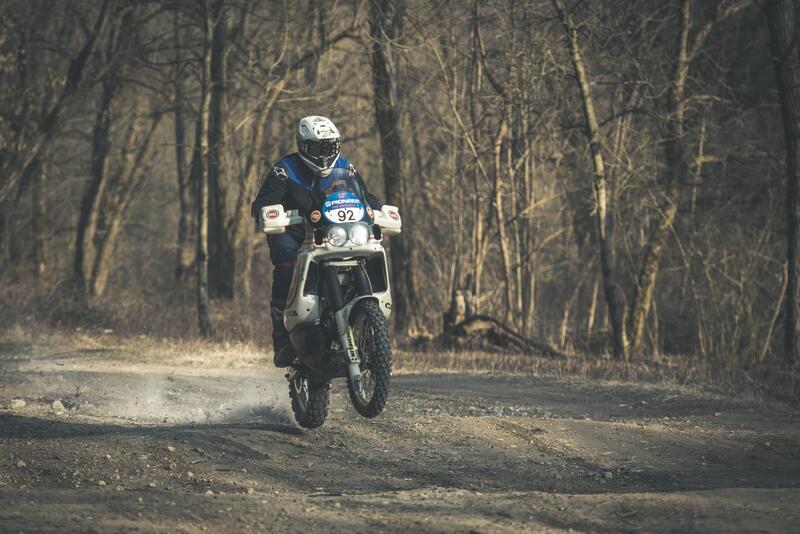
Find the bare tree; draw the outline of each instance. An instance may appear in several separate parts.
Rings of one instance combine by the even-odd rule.
[[[661,257],[667,244],[679,207],[682,186],[690,180],[690,167],[686,153],[686,129],[685,124],[688,105],[687,94],[687,84],[691,65],[700,52],[715,26],[722,20],[735,14],[749,5],[750,0],[740,0],[728,2],[718,1],[709,6],[712,14],[692,33],[692,0],[681,0],[677,44],[672,77],[667,95],[665,134],[663,141],[667,173],[662,214],[652,227],[641,264],[628,315],[628,331],[631,338],[631,350],[640,351],[643,341],[645,323],[651,307]]]
[[[175,9],[173,25],[174,67],[173,87],[174,95],[174,118],[175,150],[176,171],[178,186],[179,214],[175,274],[176,280],[183,280],[188,276],[194,260],[194,249],[191,237],[192,215],[192,186],[190,168],[187,167],[186,148],[187,144],[185,118],[186,99],[183,80],[188,64],[183,58],[181,49],[182,45],[180,30],[180,11]]]
[[[80,291],[84,293],[88,291],[96,258],[96,237],[103,200],[110,176],[108,169],[108,160],[111,142],[111,106],[116,90],[117,80],[110,76],[103,81],[100,98],[95,113],[94,125],[92,131],[92,148],[89,173],[90,181],[82,200],[76,232],[74,275]]]
[[[205,170],[208,181],[209,193],[208,205],[209,225],[209,293],[212,298],[232,299],[234,290],[235,262],[236,255],[230,239],[232,221],[228,205],[229,173],[224,163],[224,144],[227,126],[227,115],[224,108],[226,93],[227,74],[226,31],[228,8],[224,0],[216,0],[210,4],[211,12],[209,16],[213,18],[209,46],[207,89],[208,109],[208,124],[205,133],[208,139],[208,151],[205,160]]]
[[[398,101],[396,75],[389,69],[393,62],[393,41],[399,37],[403,15],[402,4],[392,0],[372,0],[370,4],[370,47],[372,71],[373,99],[376,121],[380,139],[382,166],[386,195],[386,202],[404,209],[405,205],[403,194],[403,165],[404,149],[399,117],[401,105]],[[409,265],[410,256],[406,241],[402,238],[394,240],[390,247],[394,303],[394,314],[399,331],[406,334],[413,323],[414,295],[413,272]]]
[[[575,74],[581,96],[586,129],[586,135],[592,157],[593,171],[593,185],[595,196],[595,210],[600,250],[601,268],[607,305],[613,333],[613,350],[616,358],[627,358],[628,342],[624,322],[624,304],[620,303],[614,263],[614,242],[609,223],[608,199],[605,166],[602,151],[602,140],[599,124],[596,116],[589,77],[578,39],[578,32],[560,0],[551,0],[565,31]]]
[[[266,289],[263,237],[253,232],[247,207],[271,160],[292,150],[291,126],[302,115],[325,114],[345,124],[348,152],[365,176],[382,176],[386,202],[399,205],[404,215],[404,236],[389,241],[399,334],[435,332],[446,309],[448,331],[482,314],[482,325],[588,353],[695,353],[709,363],[721,353],[730,368],[774,365],[773,353],[793,354],[797,271],[782,264],[797,264],[792,202],[793,164],[797,117],[792,120],[797,54],[787,2],[752,2],[771,9],[773,41],[783,26],[786,38],[773,49],[785,129],[768,92],[759,49],[770,29],[746,0],[633,0],[623,3],[564,0],[498,0],[493,2],[303,1],[307,9],[250,0],[111,2],[100,19],[102,4],[10,0],[0,8],[0,157],[2,286],[35,287],[50,299],[73,274],[83,288],[82,308],[146,316],[127,322],[182,336],[182,320],[168,326],[153,309],[196,314],[202,336],[212,333],[208,298],[227,297],[213,331],[229,338],[265,340],[261,302],[248,296]],[[48,212],[57,206],[62,224],[48,225]],[[174,281],[191,277],[197,268],[197,288]]]
[[[209,189],[210,177],[209,162],[211,158],[211,146],[217,140],[210,130],[213,108],[213,97],[211,89],[212,77],[213,36],[215,31],[215,26],[221,23],[222,0],[206,0],[204,14],[203,74],[201,82],[202,109],[199,119],[198,137],[200,141],[201,152],[200,163],[202,170],[199,175],[197,207],[198,211],[197,252],[197,297],[198,325],[201,336],[205,338],[211,337],[212,333],[209,314]]]
[[[108,8],[108,0],[103,0],[93,27],[80,50],[71,60],[67,70],[64,83],[58,96],[53,103],[45,112],[35,130],[27,140],[21,137],[25,132],[20,129],[17,143],[20,148],[12,157],[6,159],[0,168],[0,204],[4,203],[15,191],[21,179],[35,163],[37,158],[44,148],[53,137],[62,117],[63,112],[74,100],[76,95],[80,94],[84,74],[97,41],[106,23]]]
[[[768,0],[765,5],[770,37],[770,44],[781,109],[781,114],[785,141],[787,182],[786,189],[786,259],[787,271],[784,307],[784,356],[787,364],[792,365],[797,361],[797,309],[798,203],[798,144],[800,137],[797,126],[800,119],[800,72],[800,55],[798,47],[796,31],[796,15],[794,2],[790,0]]]

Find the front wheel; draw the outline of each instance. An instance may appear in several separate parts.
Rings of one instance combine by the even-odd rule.
[[[351,316],[351,326],[361,361],[360,366],[361,378],[356,380],[348,379],[348,388],[352,404],[358,413],[367,418],[373,418],[382,412],[387,402],[391,369],[391,344],[388,323],[375,300],[369,299],[358,303]]]
[[[309,429],[317,428],[323,425],[328,414],[329,403],[330,381],[313,382],[301,377],[290,378],[289,385],[289,392],[295,419],[300,426]]]

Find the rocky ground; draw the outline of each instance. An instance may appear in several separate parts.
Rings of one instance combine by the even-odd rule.
[[[100,344],[79,339],[64,347],[51,343],[3,343],[0,354],[0,532],[165,532],[316,531],[556,532],[567,531],[608,532],[797,532],[800,520],[800,415],[789,409],[673,388],[526,376],[474,374],[396,374],[387,411],[375,420],[362,420],[348,404],[344,383],[334,384],[331,416],[322,429],[304,432],[292,423],[285,380],[260,354],[244,354],[236,347],[209,352],[123,342]]]

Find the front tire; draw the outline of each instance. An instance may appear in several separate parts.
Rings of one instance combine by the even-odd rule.
[[[294,378],[289,381],[289,392],[295,419],[300,426],[307,429],[313,429],[322,426],[328,416],[330,387],[330,381],[313,382],[303,378]]]
[[[352,404],[358,413],[366,418],[373,418],[382,412],[388,399],[391,370],[391,344],[388,323],[377,302],[371,299],[365,299],[358,303],[351,316],[351,326],[361,360],[361,378],[355,381],[348,379],[348,388]]]

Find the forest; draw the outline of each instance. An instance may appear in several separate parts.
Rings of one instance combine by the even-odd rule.
[[[469,317],[490,317],[512,334],[564,353],[622,360],[650,360],[681,355],[732,371],[768,370],[790,376],[797,359],[797,190],[800,50],[795,34],[800,19],[791,0],[412,0],[66,0],[6,0],[0,3],[0,317],[3,327],[96,328],[175,339],[202,338],[251,342],[269,350],[270,251],[250,215],[250,204],[274,161],[295,150],[296,121],[309,114],[330,117],[342,133],[342,149],[383,203],[401,207],[404,233],[389,240],[394,300],[393,329],[398,344],[431,343]]]

